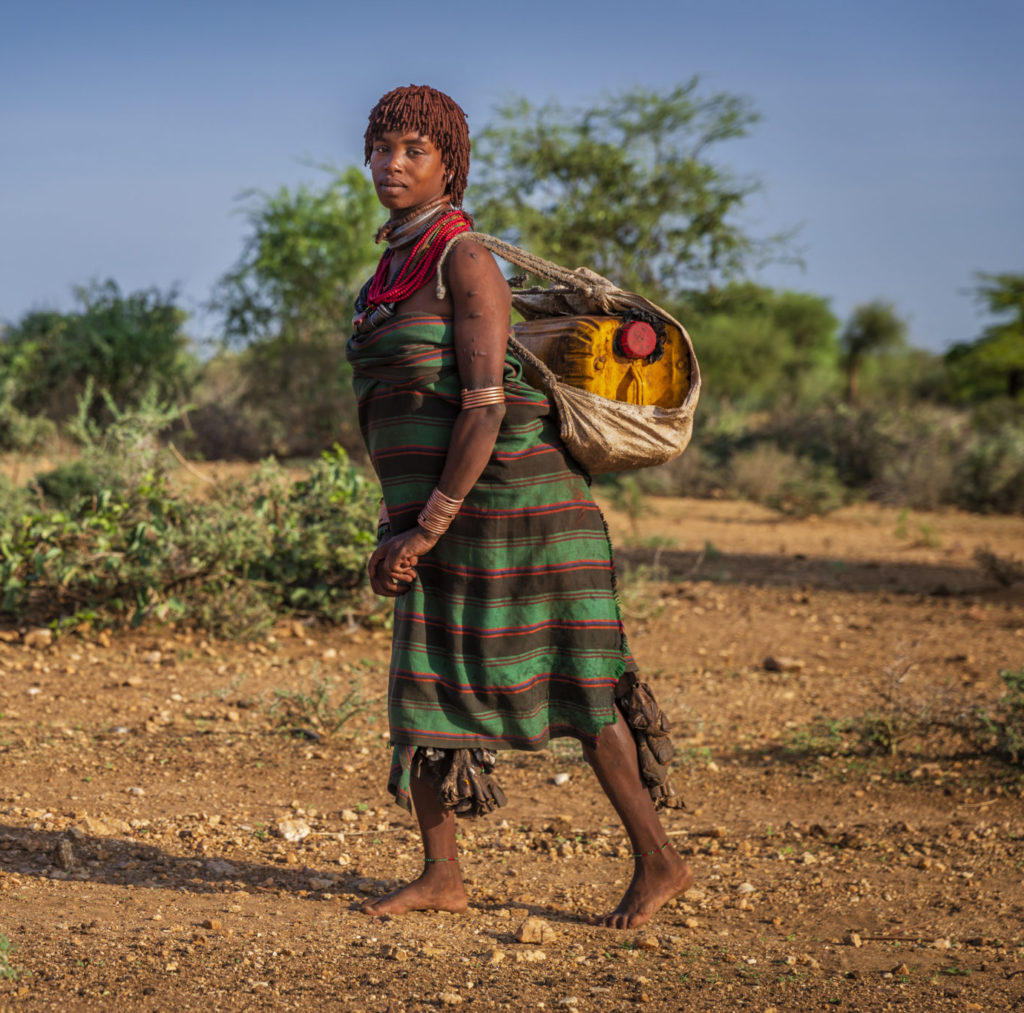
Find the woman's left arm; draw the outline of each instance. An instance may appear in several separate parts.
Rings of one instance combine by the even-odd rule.
[[[510,290],[491,253],[475,241],[465,240],[454,247],[449,258],[448,284],[454,307],[454,346],[462,387],[471,390],[502,386],[511,307]],[[490,458],[505,412],[504,403],[497,403],[462,410],[454,425],[445,464],[438,485],[441,492],[454,499],[462,499],[475,485]]]
[[[465,239],[454,247],[447,262],[447,281],[453,304],[454,346],[462,387],[472,390],[502,386],[511,304],[509,287],[490,252],[474,241]],[[452,500],[462,500],[475,485],[491,456],[505,412],[504,404],[498,403],[462,410],[454,424],[445,462],[437,489]],[[431,549],[440,537],[418,526],[384,542],[370,559],[369,572],[375,592],[393,596],[407,589],[403,586],[414,580],[418,557]]]

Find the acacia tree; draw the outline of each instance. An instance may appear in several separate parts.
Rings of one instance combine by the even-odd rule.
[[[381,211],[371,184],[357,167],[338,171],[330,168],[331,178],[321,190],[302,185],[293,190],[283,187],[273,195],[250,191],[243,195],[249,202],[246,212],[249,228],[242,254],[235,266],[220,279],[213,296],[212,309],[223,316],[225,337],[230,341],[243,344],[269,339],[281,339],[286,343],[346,334],[355,295],[378,258],[372,235]]]
[[[207,365],[200,397],[203,406],[192,418],[200,449],[208,455],[238,454],[248,456],[311,454],[338,443],[355,452],[360,448],[343,343],[349,332],[355,294],[372,271],[378,255],[373,237],[382,215],[371,183],[359,168],[333,169],[324,187],[282,188],[273,194],[249,192],[247,214],[249,228],[241,258],[216,286],[210,307],[223,318],[225,353]],[[244,350],[234,356],[225,349],[242,345]]]
[[[978,273],[976,277],[979,283],[975,290],[976,298],[998,321],[988,326],[975,342],[955,345],[945,356],[956,395],[967,400],[981,400],[1003,394],[1014,400],[1024,394],[1024,274],[1001,273],[995,274]]]
[[[759,118],[748,99],[728,94],[700,95],[695,77],[664,95],[638,88],[581,111],[566,108],[555,102],[536,107],[523,98],[499,107],[496,118],[475,140],[471,199],[479,225],[568,267],[586,265],[625,287],[665,301],[688,285],[705,287],[737,274],[757,262],[780,254],[785,236],[759,240],[748,235],[735,220],[745,201],[761,188],[757,181],[736,176],[711,158],[711,149],[722,142],[743,137]]]
[[[906,324],[896,313],[891,303],[877,300],[856,306],[840,337],[841,364],[846,375],[846,401],[852,405],[858,400],[860,372],[868,357],[905,346]]]

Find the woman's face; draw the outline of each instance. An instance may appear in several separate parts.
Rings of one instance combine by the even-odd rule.
[[[447,173],[439,151],[428,138],[417,131],[403,133],[396,131],[382,134],[374,140],[370,160],[371,175],[380,204],[392,211],[408,211],[442,196],[447,190]]]

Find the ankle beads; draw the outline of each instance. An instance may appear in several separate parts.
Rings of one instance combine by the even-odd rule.
[[[425,863],[431,864],[436,863],[457,862],[460,860],[456,857],[454,858],[424,858]]]
[[[669,845],[669,841],[667,839],[661,846],[651,851],[639,853],[632,853],[631,857],[636,858],[641,858],[653,856],[663,851]]]

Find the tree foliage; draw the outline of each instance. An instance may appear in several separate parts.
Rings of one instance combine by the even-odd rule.
[[[892,304],[880,299],[856,306],[840,337],[841,361],[846,377],[846,397],[848,404],[858,401],[861,370],[867,360],[884,352],[905,347],[906,323],[897,314]]]
[[[383,216],[371,184],[359,168],[328,169],[330,176],[322,187],[281,188],[274,194],[249,192],[247,214],[249,229],[241,258],[216,286],[211,308],[222,314],[226,349],[205,370],[200,394],[201,408],[192,417],[196,446],[206,455],[234,454],[248,457],[313,455],[338,443],[353,451],[360,449],[344,348],[356,294],[378,259],[373,233]],[[229,347],[243,345],[241,352],[230,352]]]
[[[976,298],[997,320],[986,328],[977,341],[955,345],[946,356],[953,396],[959,400],[978,401],[1003,395],[1014,400],[1024,395],[1024,274],[991,274],[979,273],[976,277],[979,283],[975,290]]]
[[[838,322],[825,298],[805,293],[774,290],[744,281],[707,292],[692,293],[672,307],[693,333],[698,344],[706,395],[722,397],[751,408],[763,408],[784,403],[813,403],[836,388],[838,380],[838,350],[836,338]]]
[[[246,212],[249,228],[242,255],[234,267],[222,277],[214,293],[213,309],[223,314],[225,335],[229,341],[245,343],[272,338],[289,342],[347,334],[355,295],[377,260],[373,236],[381,212],[372,185],[357,167],[341,171],[330,169],[331,177],[322,190],[303,185],[293,191],[283,187],[274,195],[251,191],[244,196],[250,201]]]
[[[80,308],[73,312],[33,311],[5,331],[0,347],[0,372],[5,383],[8,402],[21,412],[63,420],[71,415],[89,382],[122,405],[135,404],[150,390],[161,398],[181,398],[195,365],[188,351],[189,340],[181,329],[188,315],[177,305],[174,291],[164,294],[154,288],[125,295],[113,279],[74,289]],[[105,402],[96,398],[90,409],[102,413]]]
[[[496,118],[475,140],[471,198],[478,225],[568,267],[588,266],[623,286],[659,299],[693,285],[705,286],[738,274],[762,258],[780,252],[780,237],[762,241],[749,236],[736,221],[745,201],[760,189],[757,181],[740,178],[712,159],[710,150],[721,142],[744,137],[759,117],[747,99],[724,93],[701,96],[695,77],[664,95],[637,88],[583,110],[567,109],[554,101],[538,107],[521,98],[498,108]]]

